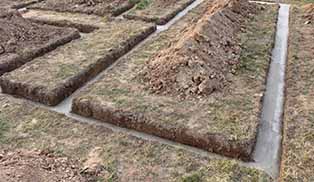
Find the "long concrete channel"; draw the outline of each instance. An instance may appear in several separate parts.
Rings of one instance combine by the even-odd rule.
[[[280,4],[277,25],[275,42],[272,54],[269,72],[267,78],[266,91],[264,95],[260,127],[259,125],[256,145],[253,155],[254,162],[247,163],[239,161],[241,165],[257,168],[263,170],[275,179],[277,179],[279,175],[282,135],[282,120],[284,103],[285,75],[285,69],[287,56],[289,27],[289,12],[290,6],[285,4]],[[81,90],[94,83],[107,73],[105,69],[104,71],[75,92],[73,94],[58,105],[54,107],[50,107],[37,103],[32,103],[36,105],[65,115],[77,121],[90,124],[102,126],[110,129],[114,131],[126,133],[146,140],[157,141],[164,144],[182,148],[189,151],[194,152],[203,156],[210,156],[214,158],[227,158],[222,156],[215,154],[193,147],[181,144],[155,136],[129,129],[123,128],[96,120],[84,117],[71,113],[72,102],[75,97]],[[153,36],[155,36],[166,30],[190,11],[204,1],[202,0],[197,0],[182,11],[165,25],[157,26],[157,31],[150,36],[134,48],[120,59],[132,53],[137,48]],[[255,1],[250,3],[259,3],[272,5],[273,3]],[[119,61],[112,65],[108,69],[116,65]]]
[[[279,10],[275,43],[272,55],[271,62],[267,79],[266,92],[264,96],[263,103],[260,126],[258,132],[257,141],[253,155],[256,165],[264,170],[274,177],[277,178],[279,174],[279,170],[281,155],[282,129],[282,119],[284,107],[285,79],[285,70],[287,57],[288,47],[289,25],[289,15],[290,5],[281,4]]]

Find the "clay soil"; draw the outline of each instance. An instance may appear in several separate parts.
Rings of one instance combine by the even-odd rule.
[[[141,0],[131,11],[124,15],[126,18],[133,19],[138,19],[151,22],[154,22],[161,25],[166,23],[182,10],[192,3],[195,0]]]
[[[235,17],[239,17],[243,20],[236,20],[242,27],[237,36],[233,35],[233,41],[223,37],[217,46],[222,46],[227,44],[234,45],[237,38],[241,46],[240,57],[235,67],[235,73],[229,74],[227,87],[223,90],[214,92],[209,96],[196,99],[188,99],[182,100],[171,95],[162,95],[153,93],[148,89],[140,78],[147,65],[159,55],[177,47],[181,48],[178,43],[193,24],[199,26],[203,24],[203,20],[199,21],[213,4],[207,2],[191,12],[168,30],[150,40],[126,57],[119,61],[115,67],[107,71],[104,77],[99,81],[85,89],[82,94],[73,101],[72,111],[84,116],[91,117],[125,127],[148,133],[224,155],[250,161],[251,153],[255,143],[256,131],[259,121],[261,101],[265,88],[264,84],[270,58],[270,53],[272,48],[275,29],[277,7],[268,8],[260,7],[252,7],[258,13],[253,17],[248,15],[244,16],[231,11],[225,10],[216,15],[211,16],[208,21],[208,32],[212,32],[212,22],[217,26],[216,32],[225,35],[230,35],[223,28],[230,27],[237,31],[239,25],[229,22]],[[201,42],[206,35],[199,32],[197,36],[187,38],[200,38]],[[226,54],[232,52],[227,49]],[[207,63],[203,61],[204,68]],[[241,8],[252,8],[245,6]],[[191,44],[196,41],[192,39]],[[206,28],[205,24],[202,28]]]
[[[311,4],[304,5],[302,8],[304,12],[304,17],[310,21],[306,23],[314,23],[313,20],[314,22],[314,3],[309,3]]]
[[[196,26],[189,29],[181,36],[169,48],[162,51],[149,61],[144,71],[144,81],[149,89],[154,93],[175,96],[181,96],[181,98],[195,95],[199,96],[204,95],[208,95],[217,90],[222,90],[227,83],[226,75],[232,72],[239,63],[240,53],[240,49],[239,40],[235,38],[241,28],[241,24],[247,19],[249,15],[256,11],[255,7],[245,5],[246,1],[232,1],[228,4],[224,4],[222,0],[213,7],[210,7],[202,19],[198,22]],[[231,11],[225,6],[233,6]],[[242,13],[237,14],[238,11]],[[221,14],[218,13],[220,10]]]
[[[155,31],[156,27],[148,23],[137,21],[116,20],[106,22],[105,26],[83,37],[53,51],[41,57],[36,59],[20,68],[2,77],[0,82],[3,92],[21,96],[48,105],[56,105],[92,78],[109,66],[121,56],[126,53],[145,38]]]
[[[110,14],[116,16],[133,7],[138,1],[136,0],[45,0],[45,1],[35,4],[29,7],[30,8],[46,10],[50,10],[64,12],[73,12],[77,13],[94,14],[99,15],[101,16]]]
[[[314,43],[314,23],[309,23],[307,18],[308,14],[308,8],[312,5],[308,5],[304,7],[298,6],[293,6],[291,12],[290,28],[289,52],[287,68],[286,87],[286,101],[284,117],[284,130],[283,151],[281,171],[281,181],[285,182],[302,181],[314,181],[314,177],[313,173],[314,169],[314,104],[314,83],[313,75],[314,71]]]
[[[53,27],[52,26],[37,24],[23,18],[18,12],[12,12],[0,18],[0,76],[4,73],[12,70],[31,60],[36,57],[43,55],[43,54],[52,50],[59,46],[64,44],[76,38],[79,38],[79,33],[73,29]]]

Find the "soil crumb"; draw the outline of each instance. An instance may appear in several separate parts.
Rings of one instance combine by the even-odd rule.
[[[310,3],[305,5],[304,4],[303,9],[305,13],[305,18],[310,21],[313,21],[314,19],[314,3]]]
[[[243,24],[253,13],[257,11],[256,5],[250,3],[246,0],[218,0],[211,6],[200,20],[193,26],[183,31],[176,39],[172,45],[157,54],[152,59],[148,61],[143,71],[140,76],[146,84],[147,88],[154,93],[158,94],[178,96],[181,98],[206,96],[217,90],[222,90],[228,82],[226,78],[228,74],[235,72],[235,68],[239,61],[240,53],[241,49],[237,37],[237,33],[244,30]]]
[[[83,171],[80,167],[78,161],[69,158],[64,156],[61,156],[50,151],[29,151],[22,150],[18,151],[10,152],[4,151],[0,151],[0,182],[27,182],[31,181],[36,182],[54,182],[58,181],[77,182],[82,182],[95,181],[96,177],[93,177],[82,172]]]
[[[12,12],[12,10],[11,12],[9,8],[0,7],[0,18],[2,18],[6,16]]]
[[[18,11],[9,11],[11,12],[3,13],[0,17],[0,55],[12,53],[23,54],[23,51],[36,47],[45,43],[54,38],[62,35],[68,31],[61,28],[54,27],[47,25],[43,25],[32,22],[28,20],[24,19]]]

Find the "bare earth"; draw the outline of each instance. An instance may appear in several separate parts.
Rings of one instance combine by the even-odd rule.
[[[52,50],[59,46],[69,42],[72,40],[80,37],[78,31],[68,28],[62,28],[45,25],[38,24],[25,19],[16,11],[11,11],[4,16],[0,17],[0,27],[1,25],[0,34],[0,75],[6,72],[11,71],[26,63],[27,62]]]
[[[191,11],[167,30],[150,37],[156,30],[156,24],[165,24],[194,0],[51,0],[0,0],[0,83],[1,87],[0,100],[0,182],[53,182],[57,181],[76,182],[119,181],[123,182],[154,181],[168,182],[235,181],[254,182],[275,180],[261,170],[244,166],[247,161],[251,161],[259,122],[266,77],[273,45],[278,6],[249,4],[246,0],[205,1]],[[287,182],[304,181],[314,181],[314,116],[314,76],[314,1],[280,0],[285,3],[292,3],[290,26],[289,53],[287,68],[286,89],[281,168],[279,181]],[[72,112],[101,122],[69,117],[52,111],[34,102],[40,102],[47,105],[56,105],[104,70],[106,70],[99,80],[75,94],[72,107]],[[170,140],[175,143],[138,137],[134,130]],[[15,9],[26,7],[30,9],[21,16]],[[119,129],[104,126],[103,122],[117,125]],[[199,151],[180,144],[193,146],[207,151]],[[120,127],[132,129],[130,134]],[[117,60],[117,64],[110,67]]]
[[[41,182],[54,182],[58,181],[77,182],[84,182],[91,181],[94,179],[89,179],[81,174],[81,170],[78,162],[64,156],[61,156],[50,151],[28,151],[23,150],[19,151],[10,152],[4,151],[0,151],[0,182],[14,182],[18,181]]]

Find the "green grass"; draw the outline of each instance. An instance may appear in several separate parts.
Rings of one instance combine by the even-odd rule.
[[[101,96],[105,95],[110,96],[125,95],[129,94],[130,92],[129,90],[117,88],[113,88],[111,89],[106,90],[104,89],[100,89],[96,91],[96,95],[100,95]]]
[[[139,1],[137,0],[129,0],[127,1],[131,4],[135,4]]]
[[[136,9],[137,9],[141,10],[146,8],[150,3],[150,0],[142,0],[137,4]]]
[[[62,64],[61,66],[60,64],[60,69],[58,73],[57,72],[57,77],[62,78],[60,79],[65,79],[75,74],[79,69],[77,66],[77,65],[70,64],[72,65],[65,64]]]
[[[8,121],[7,123],[6,121],[0,114],[0,143],[3,143],[4,142],[6,137],[5,136],[6,132],[7,133],[9,129]]]
[[[202,175],[199,173],[194,173],[190,175],[182,178],[182,182],[201,182],[202,180]]]

